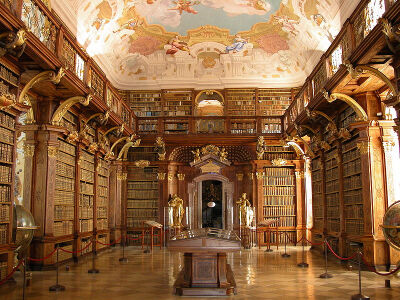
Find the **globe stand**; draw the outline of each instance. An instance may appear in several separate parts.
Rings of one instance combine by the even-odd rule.
[[[360,250],[358,253],[358,276],[359,286],[359,290],[358,294],[353,295],[351,296],[351,300],[368,300],[371,298],[362,294],[361,276],[361,258],[362,254]]]
[[[57,244],[56,267],[56,284],[52,286],[49,287],[49,291],[56,292],[61,291],[65,291],[65,286],[59,284],[59,247]],[[24,277],[25,279],[25,275],[24,273]]]
[[[333,277],[332,275],[328,273],[328,259],[327,254],[328,256],[327,249],[327,241],[326,238],[324,242],[325,258],[325,273],[322,274],[318,277],[324,279],[328,279]]]

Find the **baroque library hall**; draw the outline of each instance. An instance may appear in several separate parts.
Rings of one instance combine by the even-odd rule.
[[[215,297],[234,299],[299,299],[323,300],[400,299],[400,58],[400,0],[0,0],[0,300],[108,299],[209,299]]]

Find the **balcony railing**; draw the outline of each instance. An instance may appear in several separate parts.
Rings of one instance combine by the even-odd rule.
[[[76,77],[76,81],[79,82],[94,95],[95,101],[100,101],[106,104],[110,110],[129,126],[135,126],[134,118],[136,118],[134,114],[121,98],[116,90],[106,78],[102,71],[80,46],[73,35],[69,31],[55,13],[51,12],[47,6],[40,0],[0,0],[0,5],[9,10],[12,15],[19,17],[32,34],[32,39],[36,38],[57,58],[67,71],[68,76]]]
[[[288,130],[289,124],[293,123],[304,110],[307,105],[314,100],[321,91],[327,84],[330,79],[338,72],[342,65],[375,27],[384,13],[388,11],[397,0],[370,0],[368,1],[362,1],[353,13],[349,20],[345,22],[340,32],[324,55],[322,56],[321,60],[310,75],[289,107],[286,111],[283,119],[284,131]]]
[[[215,116],[211,117],[205,117],[201,116],[195,117],[184,117],[186,116],[172,117],[137,118],[137,130],[138,134],[160,134],[171,135],[178,134],[183,135],[187,134],[242,135],[257,135],[282,134],[282,117],[255,117],[251,118],[247,117],[219,117]]]

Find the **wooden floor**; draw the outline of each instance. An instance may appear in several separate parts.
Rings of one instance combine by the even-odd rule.
[[[100,274],[88,274],[87,270],[92,266],[90,256],[77,264],[71,263],[69,272],[64,265],[60,273],[60,283],[66,286],[66,291],[55,293],[48,291],[49,286],[53,285],[55,280],[55,271],[34,272],[32,284],[27,290],[26,299],[39,300],[61,299],[82,300],[90,299],[109,300],[127,299],[138,300],[191,299],[191,297],[182,297],[173,295],[173,284],[183,264],[182,256],[178,253],[171,253],[166,250],[156,250],[151,254],[145,254],[140,248],[129,247],[126,252],[129,259],[128,263],[120,263],[121,249],[117,248],[100,253],[96,261]],[[350,299],[351,295],[356,294],[358,285],[356,271],[350,271],[333,259],[329,263],[329,272],[333,275],[333,279],[322,279],[318,277],[323,271],[323,259],[319,254],[312,251],[307,251],[307,260],[310,265],[309,269],[299,269],[296,264],[301,261],[301,248],[289,247],[288,252],[293,255],[286,259],[281,257],[282,251],[267,253],[259,249],[246,250],[230,255],[227,262],[231,264],[237,284],[237,295],[226,297],[237,300],[286,299]],[[400,299],[400,279],[396,282],[392,281],[392,289],[384,288],[384,278],[368,272],[363,272],[363,293],[374,299]],[[0,287],[0,300],[22,300],[22,275],[18,272],[15,276],[17,283]],[[197,297],[194,299],[211,299]]]

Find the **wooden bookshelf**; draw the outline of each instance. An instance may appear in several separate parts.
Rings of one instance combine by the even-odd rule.
[[[159,202],[159,195],[157,175],[158,167],[153,167],[139,168],[131,167],[128,168],[127,199],[127,229],[142,227],[142,222],[145,220],[153,220],[158,222],[160,213]]]
[[[94,175],[95,177],[94,155],[84,150],[82,150],[80,154],[80,187],[79,210],[79,231],[82,233],[90,232],[93,231],[94,194]]]
[[[256,94],[254,89],[227,89],[226,91],[227,115],[234,116],[256,116]]]
[[[340,190],[339,177],[338,154],[338,150],[335,146],[325,153],[325,195],[327,210],[327,229],[329,234],[338,235],[340,231]]]
[[[264,133],[282,133],[282,126],[281,119],[279,118],[265,118],[261,119],[261,132]]]
[[[59,237],[73,234],[74,228],[75,191],[75,179],[76,175],[75,171],[76,157],[76,146],[71,144],[60,138],[59,139],[59,148],[56,165],[56,180],[54,204],[54,223],[53,232],[54,236]]]
[[[257,89],[257,95],[258,115],[265,116],[282,116],[291,103],[292,97],[292,93],[291,89]]]
[[[189,130],[189,123],[188,119],[166,119],[164,122],[164,133],[167,134],[188,134]]]
[[[232,119],[230,123],[230,130],[232,134],[255,134],[256,132],[256,123],[255,119]]]
[[[161,116],[162,112],[161,99],[161,91],[120,91],[121,94],[126,102],[137,117],[156,117]]]
[[[0,281],[6,277],[13,267],[13,249],[11,245],[12,243],[13,211],[14,178],[15,150],[15,134],[16,116],[4,111],[0,111]]]
[[[164,116],[188,116],[192,115],[192,111],[193,91],[191,90],[163,90],[162,94],[164,105],[163,103]]]
[[[312,197],[313,219],[314,224],[313,229],[322,234],[324,227],[324,211],[323,188],[323,182],[321,157],[318,156],[312,159],[311,165],[312,185]]]
[[[297,157],[296,156],[295,152],[289,147],[285,147],[277,145],[270,145],[272,146],[268,146],[264,147],[264,152],[263,159],[266,160],[283,159],[289,160],[293,160]]]
[[[154,151],[154,146],[141,146],[139,147],[131,148],[128,153],[128,160],[134,162],[132,161],[145,160],[152,161],[156,161],[158,160],[158,156],[157,152]]]
[[[138,119],[138,133],[141,134],[156,134],[158,131],[158,120],[156,119]]]
[[[109,195],[109,163],[100,157],[98,160],[98,181],[97,188],[96,211],[97,218],[96,223],[96,227],[97,231],[106,230],[108,229],[108,217]]]
[[[271,236],[271,243],[283,243],[287,238],[284,232],[286,232],[291,240],[297,240],[296,231],[296,217],[297,213],[296,206],[295,184],[294,167],[265,167],[265,172],[263,178],[263,220],[272,219],[279,219],[279,229],[282,233],[276,237],[275,235]]]

